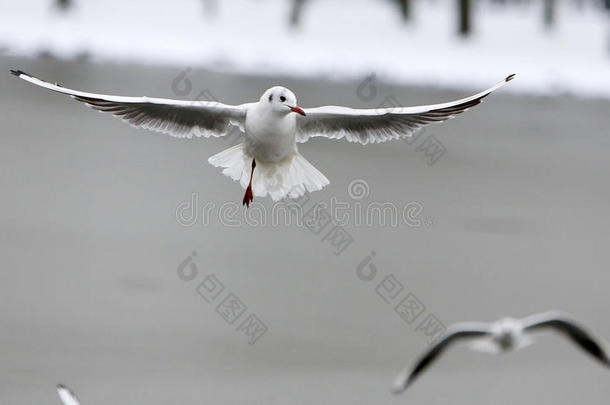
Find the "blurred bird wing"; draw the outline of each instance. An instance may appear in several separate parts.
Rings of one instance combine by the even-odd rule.
[[[478,352],[496,355],[497,354],[501,353],[500,347],[488,338],[479,338],[481,339],[476,339],[472,341],[469,345],[470,349]]]
[[[467,98],[440,104],[422,106],[368,109],[356,109],[339,106],[324,106],[315,108],[303,109],[306,115],[297,117],[297,142],[305,142],[313,137],[325,137],[331,139],[345,139],[350,142],[357,142],[363,144],[383,142],[412,136],[415,131],[426,125],[447,120],[481,103],[482,99],[514,78],[514,74],[486,90]]]
[[[138,97],[128,97],[98,94],[79,91],[66,88],[59,85],[50,83],[20,71],[10,70],[13,74],[33,84],[67,95],[99,111],[109,113],[124,120],[134,126],[168,134],[179,138],[204,137],[220,137],[230,133],[231,125],[236,126],[243,130],[247,109],[250,104],[244,104],[236,106],[207,101],[188,101],[158,98]]]
[[[452,325],[448,329],[446,334],[436,343],[427,350],[420,358],[414,367],[404,369],[397,377],[393,386],[393,392],[397,394],[402,392],[429,366],[453,343],[464,338],[479,338],[484,336],[488,336],[491,332],[489,323],[475,322],[466,322]]]
[[[597,341],[589,331],[580,325],[568,315],[564,313],[555,311],[551,311],[532,315],[523,319],[524,331],[534,331],[542,329],[551,329],[560,332],[569,338],[583,350],[588,353],[606,366],[610,367],[610,356],[602,343]]]
[[[80,403],[73,392],[65,386],[61,384],[60,384],[56,386],[59,397],[62,401],[64,405],[80,405]]]

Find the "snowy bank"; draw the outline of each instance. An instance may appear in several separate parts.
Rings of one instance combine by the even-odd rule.
[[[35,55],[43,52],[66,58],[86,54],[96,61],[106,61],[188,66],[265,75],[284,74],[309,77],[361,78],[374,71],[379,79],[407,84],[460,88],[485,87],[515,71],[520,76],[507,91],[541,94],[569,93],[582,96],[610,98],[610,16],[588,6],[579,9],[560,1],[555,29],[548,31],[543,26],[539,1],[534,5],[503,8],[481,1],[475,9],[474,34],[466,40],[456,37],[454,1],[444,0],[414,2],[413,21],[405,25],[395,4],[390,1],[372,0],[352,0],[348,3],[337,0],[310,0],[303,9],[302,24],[293,31],[287,22],[292,2],[285,0],[242,0],[218,1],[214,11],[202,1],[123,0],[119,3],[96,0],[76,1],[75,7],[67,11],[55,10],[48,0],[0,3],[0,49],[15,55]]]

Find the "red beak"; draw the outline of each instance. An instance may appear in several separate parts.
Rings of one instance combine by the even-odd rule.
[[[303,116],[307,116],[306,115],[303,109],[297,106],[291,107],[293,106],[288,107],[294,112],[299,114]]]

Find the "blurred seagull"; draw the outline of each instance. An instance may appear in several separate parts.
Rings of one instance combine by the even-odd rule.
[[[73,392],[65,386],[62,384],[58,384],[56,387],[58,394],[64,405],[80,405],[80,403]]]
[[[587,330],[580,326],[566,315],[559,312],[544,312],[521,319],[505,318],[492,323],[472,322],[458,323],[449,327],[447,333],[424,354],[412,369],[406,369],[397,376],[392,391],[396,394],[403,392],[450,344],[466,338],[473,339],[471,348],[475,350],[495,354],[503,353],[520,349],[533,343],[532,337],[524,334],[528,333],[548,329],[557,331],[568,337],[575,344],[606,366],[610,368],[610,360],[607,352],[590,334]]]
[[[487,90],[466,98],[446,103],[423,106],[368,109],[356,109],[338,106],[326,106],[304,109],[299,107],[294,93],[287,88],[276,86],[266,90],[257,102],[235,105],[204,101],[188,101],[142,97],[127,97],[89,93],[70,89],[44,81],[20,71],[11,70],[11,73],[33,84],[67,95],[101,112],[106,112],[123,119],[134,126],[164,133],[180,138],[225,136],[230,133],[231,126],[238,126],[245,134],[243,142],[208,158],[210,164],[224,169],[223,174],[239,182],[246,190],[242,203],[248,206],[254,196],[265,197],[268,193],[275,202],[285,197],[297,198],[308,192],[320,190],[329,183],[328,179],[298,152],[297,143],[303,143],[314,137],[325,137],[331,139],[345,139],[350,142],[369,144],[410,137],[418,129],[428,124],[444,121],[477,105],[488,95],[514,78],[514,73]]]

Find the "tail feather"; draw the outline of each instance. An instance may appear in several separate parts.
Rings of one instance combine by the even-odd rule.
[[[208,161],[212,166],[225,168],[222,173],[235,181],[239,181],[245,189],[248,183],[249,179],[242,180],[242,176],[245,172],[244,171],[243,144],[238,144],[215,155],[209,158]]]
[[[286,197],[297,198],[308,192],[320,190],[329,183],[328,179],[301,155],[297,152],[289,159],[276,163],[257,162],[252,183],[252,189],[254,196],[263,197],[268,194],[275,202]],[[214,166],[223,168],[223,174],[240,183],[243,188],[247,188],[250,178],[250,170],[252,158],[245,153],[243,144],[238,144],[209,158],[208,162]]]

